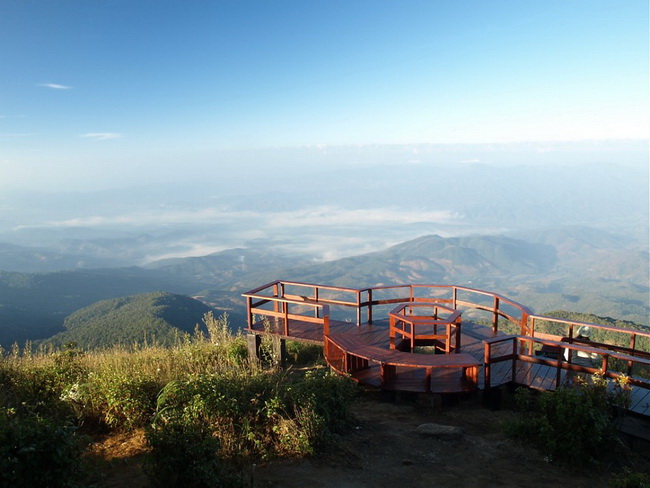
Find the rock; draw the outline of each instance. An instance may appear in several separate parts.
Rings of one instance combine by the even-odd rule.
[[[464,434],[463,429],[459,427],[449,426],[432,423],[420,424],[416,429],[416,432],[426,437],[430,437],[445,440],[458,440],[462,438]]]

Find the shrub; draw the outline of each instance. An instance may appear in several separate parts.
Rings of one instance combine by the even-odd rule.
[[[301,420],[311,442],[317,444],[322,444],[327,442],[332,434],[338,433],[347,426],[350,420],[350,406],[356,395],[356,386],[350,379],[329,371],[317,370],[309,370],[301,381],[297,381],[289,385],[287,392],[294,414]]]
[[[323,349],[321,345],[309,344],[293,341],[287,341],[286,345],[288,358],[291,363],[298,365],[304,365],[325,364],[324,358],[322,353]]]
[[[535,444],[546,454],[561,464],[577,467],[596,462],[621,450],[623,445],[618,436],[614,419],[619,408],[624,407],[629,400],[629,393],[625,379],[617,383],[612,391],[608,391],[608,381],[598,374],[593,376],[592,382],[578,381],[572,386],[564,386],[553,392],[542,393],[537,399],[533,397],[529,390],[519,389],[516,395],[516,402],[523,415],[506,426],[506,432],[512,436],[531,441]]]
[[[113,428],[130,429],[143,426],[151,419],[155,410],[156,398],[161,386],[153,379],[136,373],[126,376],[117,376],[104,371],[103,375],[91,375],[91,384],[82,386],[86,407],[86,415],[99,417],[107,425]]]
[[[250,456],[267,457],[281,454],[296,456],[311,454],[316,446],[327,442],[332,434],[343,428],[349,419],[349,406],[356,392],[354,385],[350,380],[330,373],[309,373],[303,378],[291,381],[285,374],[276,371],[266,372],[254,370],[244,374],[235,372],[197,375],[183,380],[171,382],[162,390],[158,399],[156,421],[163,422],[199,423],[210,427],[214,435],[220,439],[220,454],[226,458],[244,460]]]
[[[19,366],[0,361],[0,399],[3,406],[13,408],[19,413],[29,412],[34,415],[39,415],[53,419],[65,420],[74,414],[69,407],[60,397],[65,385],[56,366],[49,364],[36,365],[30,364]]]
[[[70,425],[62,425],[35,415],[18,415],[14,409],[0,409],[0,488],[33,487],[68,488],[82,486],[87,473],[81,455],[88,440],[77,435],[75,428]]]
[[[613,488],[650,488],[650,474],[635,472],[628,468],[624,468],[622,472],[614,476],[610,481],[609,485]]]
[[[158,422],[146,428],[145,434],[147,441],[151,447],[151,452],[145,465],[145,472],[155,486],[179,487],[188,488],[213,488],[225,486],[236,486],[240,484],[240,478],[228,470],[218,454],[220,445],[218,439],[213,436],[209,426],[197,422],[187,421],[175,421],[173,422]]]

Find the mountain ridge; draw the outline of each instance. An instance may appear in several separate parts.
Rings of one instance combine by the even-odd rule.
[[[593,237],[586,236],[587,245],[574,252],[562,252],[567,245],[574,246],[580,235],[579,227],[537,236],[542,242],[513,236],[477,235],[460,237],[424,236],[381,250],[330,261],[316,261],[304,255],[297,256],[262,245],[249,248],[235,248],[200,257],[162,260],[145,267],[83,269],[42,273],[24,273],[0,271],[0,344],[8,348],[12,342],[43,339],[63,330],[64,319],[75,311],[102,300],[158,291],[197,297],[209,306],[230,313],[234,320],[243,321],[245,305],[240,293],[265,283],[280,279],[358,288],[381,285],[418,283],[466,285],[499,293],[537,310],[563,309],[631,320],[646,325],[650,314],[650,287],[648,283],[648,254],[637,245],[625,247],[623,236],[601,236],[602,242],[591,244]]]

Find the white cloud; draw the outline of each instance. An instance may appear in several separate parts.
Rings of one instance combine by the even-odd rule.
[[[269,229],[293,229],[304,226],[369,226],[389,224],[446,223],[459,217],[451,211],[414,211],[410,212],[389,208],[349,209],[332,206],[320,206],[285,212],[273,212],[263,213],[244,210],[234,210],[226,208],[213,207],[164,211],[143,211],[111,216],[103,216],[99,215],[79,217],[63,220],[44,222],[32,227],[55,227],[59,228],[78,227],[168,225],[173,223],[194,224],[233,224],[245,222],[255,222],[254,228],[262,233]],[[249,238],[260,237],[264,234],[250,233],[245,236]]]
[[[287,212],[266,214],[265,220],[273,227],[280,227],[284,228],[297,227],[308,225],[353,225],[358,226],[397,223],[402,224],[427,223],[445,223],[458,217],[450,211],[407,212],[389,208],[356,209],[352,210],[336,207],[321,206],[323,207],[309,208]]]
[[[81,134],[80,137],[85,138],[89,138],[99,140],[107,140],[114,139],[122,137],[122,135],[118,133],[87,133],[85,134]]]
[[[42,83],[38,85],[38,86],[59,90],[68,90],[73,88],[70,86],[60,84],[50,83]]]

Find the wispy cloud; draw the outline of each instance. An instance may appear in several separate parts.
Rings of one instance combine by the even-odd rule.
[[[42,83],[37,86],[58,90],[68,90],[73,88],[73,87],[65,85],[52,83]]]
[[[80,137],[85,138],[87,138],[99,140],[105,140],[116,139],[122,137],[122,135],[118,133],[113,133],[105,132],[103,133],[92,133],[80,134]]]

